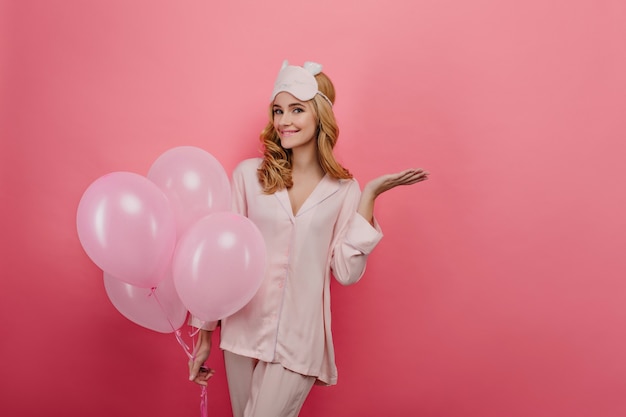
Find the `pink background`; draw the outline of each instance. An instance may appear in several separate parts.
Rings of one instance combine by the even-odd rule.
[[[0,416],[198,416],[199,389],[187,379],[186,357],[172,335],[159,334],[133,324],[116,311],[105,294],[101,273],[79,246],[75,224],[77,203],[90,182],[111,171],[132,171],[145,175],[153,161],[167,149],[183,145],[201,146],[218,158],[229,174],[240,159],[258,155],[258,134],[265,123],[267,102],[276,73],[284,57],[297,64],[309,59],[323,63],[339,89],[336,110],[342,131],[337,154],[362,182],[388,171],[421,165],[432,172],[430,181],[383,196],[375,211],[386,235],[371,258],[365,279],[353,287],[334,286],[333,313],[340,379],[336,388],[315,387],[301,416],[489,416],[626,416],[626,190],[623,170],[626,147],[626,6],[622,0],[482,0],[154,1],[16,1],[0,1],[1,270],[0,291]],[[219,371],[209,390],[210,416],[227,415],[229,408],[220,351],[216,350],[210,364]]]

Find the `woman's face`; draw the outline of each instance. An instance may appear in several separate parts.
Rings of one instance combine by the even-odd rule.
[[[283,148],[293,150],[297,148],[316,145],[314,139],[317,132],[317,119],[310,102],[304,102],[299,100],[287,92],[281,92],[275,98],[273,105],[273,125],[280,139]]]

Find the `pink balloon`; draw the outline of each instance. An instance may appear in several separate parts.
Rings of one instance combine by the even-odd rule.
[[[89,186],[81,198],[77,212],[77,230],[80,241],[88,256],[103,270],[123,281],[136,286],[149,288],[155,286],[163,277],[170,264],[176,242],[176,230],[174,217],[167,198],[157,186],[141,175],[128,172],[115,172],[99,178]]]
[[[263,278],[266,262],[266,250],[265,243],[259,230],[248,218],[234,213],[223,212],[211,214],[195,223],[180,239],[173,258],[173,275],[176,288],[183,303],[192,314],[201,320],[210,321],[218,320],[228,316],[240,309],[252,298],[260,286]]]
[[[231,210],[231,190],[228,176],[219,161],[209,153],[200,148],[189,146],[184,146],[171,149],[162,154],[153,164],[148,172],[147,177],[162,189],[170,201],[175,215],[178,233],[179,237],[195,222],[211,213]]]
[[[106,292],[111,302],[120,313],[128,319],[141,326],[162,333],[171,333],[180,328],[184,323],[187,315],[187,311],[176,291],[171,274],[161,281],[153,293],[152,289],[137,287],[119,280],[104,271],[104,283]]]

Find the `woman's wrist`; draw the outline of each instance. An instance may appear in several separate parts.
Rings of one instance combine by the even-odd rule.
[[[199,333],[198,334],[199,338],[199,342],[211,342],[213,330],[208,330],[200,329]]]
[[[378,195],[375,189],[371,183],[367,183],[363,189],[362,194],[362,199],[374,201],[377,196]]]

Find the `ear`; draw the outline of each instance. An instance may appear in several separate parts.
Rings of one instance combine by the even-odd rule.
[[[288,60],[284,60],[281,67],[281,71],[289,66]]]
[[[322,72],[322,65],[314,62],[308,61],[304,63],[303,68],[313,75],[316,75]]]

